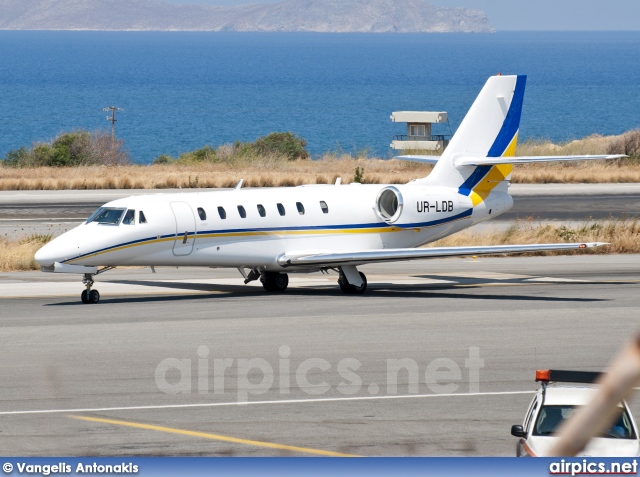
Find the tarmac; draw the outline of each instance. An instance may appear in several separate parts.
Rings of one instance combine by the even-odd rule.
[[[518,257],[434,260],[364,266],[370,287],[364,296],[342,295],[336,283],[337,275],[293,275],[288,292],[269,295],[258,284],[242,285],[238,271],[221,269],[136,268],[116,270],[97,276],[95,287],[103,294],[99,305],[82,305],[78,296],[83,287],[77,276],[34,272],[0,273],[0,446],[4,455],[125,455],[399,455],[468,456],[514,455],[516,439],[509,434],[511,424],[521,423],[536,386],[533,373],[539,368],[603,370],[623,345],[638,333],[640,270],[640,255],[584,255],[555,257]],[[630,409],[640,416],[640,403],[634,398]]]

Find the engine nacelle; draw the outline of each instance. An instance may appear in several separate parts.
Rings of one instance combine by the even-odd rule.
[[[473,208],[470,198],[462,195],[449,188],[407,185],[401,186],[388,186],[381,189],[376,198],[374,209],[379,218],[390,224],[403,228],[411,228],[434,225],[457,216],[464,217],[465,212],[470,216]]]

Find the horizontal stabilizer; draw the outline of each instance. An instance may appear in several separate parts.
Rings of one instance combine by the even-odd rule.
[[[593,160],[605,160],[629,157],[625,155],[575,155],[573,156],[521,156],[499,157],[463,157],[455,160],[455,167],[468,166],[481,166],[490,165],[511,164],[528,163],[549,162],[570,161]]]
[[[406,155],[404,156],[395,156],[393,159],[403,160],[408,161],[424,163],[431,164],[436,164],[441,157],[442,156],[422,155]]]
[[[444,247],[397,249],[386,249],[352,252],[328,253],[311,254],[307,255],[287,254],[278,257],[278,264],[283,267],[294,266],[336,266],[348,264],[356,265],[360,264],[446,257],[494,254],[507,254],[592,248],[608,244],[603,242],[593,242],[591,243],[567,243],[484,246]]]

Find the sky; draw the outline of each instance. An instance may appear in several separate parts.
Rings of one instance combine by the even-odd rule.
[[[640,30],[640,0],[430,0],[430,3],[441,6],[473,8],[483,10],[487,15],[492,25],[498,30]],[[273,3],[277,0],[165,0],[171,3],[184,4],[235,5],[249,3]]]

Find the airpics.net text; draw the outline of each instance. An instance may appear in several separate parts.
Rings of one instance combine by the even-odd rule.
[[[363,387],[368,395],[397,395],[400,386],[410,394],[418,394],[421,385],[425,385],[429,392],[435,394],[447,394],[465,391],[471,393],[480,392],[480,370],[485,366],[478,347],[469,347],[467,356],[461,364],[452,359],[443,357],[420,363],[412,358],[390,358],[386,360],[386,374],[383,378],[384,384],[362,381],[362,362],[355,358],[344,358],[333,364],[326,359],[315,357],[297,361],[292,358],[291,347],[284,345],[280,347],[274,364],[261,357],[243,358],[215,357],[211,355],[209,346],[198,346],[196,359],[170,357],[162,360],[155,369],[155,381],[158,389],[165,394],[236,394],[237,402],[248,402],[251,396],[258,396],[274,391],[281,395],[290,395],[293,387],[310,396],[322,396],[334,390],[341,395],[352,396],[362,392]]]

